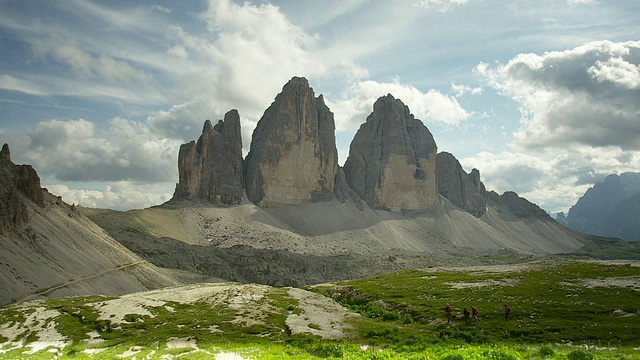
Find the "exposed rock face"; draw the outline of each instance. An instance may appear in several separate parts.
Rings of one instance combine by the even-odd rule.
[[[458,161],[452,154],[446,152],[442,152],[437,155],[436,173],[438,181],[439,193],[454,204],[477,217],[482,216],[486,211],[486,190],[484,185],[480,180],[480,174],[477,169],[473,169],[470,174],[466,173]]]
[[[508,191],[500,195],[493,191],[487,192],[487,193],[488,203],[498,209],[498,211],[507,210],[518,218],[523,220],[530,219],[535,219],[545,221],[555,221],[551,216],[537,205],[528,201],[527,199],[520,197],[516,192]]]
[[[316,97],[306,78],[294,77],[286,84],[259,121],[253,133],[250,151],[245,162],[245,186],[248,199],[255,204],[264,207],[278,207],[286,205],[296,205],[329,200],[333,197],[335,186],[335,179],[338,172],[337,153],[335,142],[335,126],[333,114],[325,104],[322,96]]]
[[[197,142],[193,141],[180,147],[178,163],[179,173],[179,180],[173,198],[178,199],[201,199],[213,203],[227,205],[241,203],[243,196],[242,143],[239,116],[237,110],[231,110],[225,114],[224,121],[220,120],[214,127],[209,120],[205,121],[202,134]]]
[[[28,207],[25,201],[31,201],[41,207],[45,207],[44,193],[40,183],[40,179],[35,170],[29,165],[17,165],[12,162],[10,158],[10,152],[8,144],[4,144],[0,153],[0,233],[12,228],[23,225],[28,222],[29,218]]]
[[[406,105],[389,94],[380,98],[375,102],[373,110],[356,134],[351,144],[349,155],[344,167],[346,178],[349,185],[370,207],[377,209],[386,209],[394,211],[428,209],[438,202],[438,194],[436,172],[436,157],[437,147],[432,135],[423,123],[412,115]]]
[[[613,237],[617,237],[627,240],[640,240],[640,173],[628,173],[618,175],[614,174],[607,176],[603,182],[599,182],[589,189],[585,193],[569,211],[566,218],[566,225],[575,230],[593,235]]]

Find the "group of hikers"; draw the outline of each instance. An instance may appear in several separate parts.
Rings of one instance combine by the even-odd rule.
[[[464,306],[463,313],[465,322],[467,322],[470,317],[475,320],[479,321],[477,308],[475,306],[471,306],[471,312]],[[446,304],[444,310],[447,317],[447,322],[450,323],[452,319],[452,313],[453,309],[450,304]],[[503,312],[505,321],[509,321],[509,316],[512,310],[505,303]]]

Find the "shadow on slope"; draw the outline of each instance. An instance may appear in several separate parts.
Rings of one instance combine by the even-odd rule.
[[[194,272],[243,283],[258,283],[279,286],[296,286],[359,278],[392,272],[400,269],[435,266],[445,264],[476,264],[482,261],[478,258],[465,258],[446,255],[413,254],[401,251],[395,251],[384,254],[365,254],[349,253],[330,255],[303,254],[282,249],[261,249],[245,245],[237,245],[230,247],[188,244],[178,240],[165,237],[161,238],[122,231],[111,234],[133,252],[157,266]]]

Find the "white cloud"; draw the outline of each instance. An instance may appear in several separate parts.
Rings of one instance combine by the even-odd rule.
[[[23,78],[18,78],[11,75],[4,74],[0,76],[0,89],[12,91],[20,92],[31,95],[46,95],[47,91],[43,90],[41,86],[37,83]]]
[[[50,51],[55,58],[59,61],[68,64],[77,75],[84,77],[98,77],[111,82],[135,83],[133,82],[153,83],[153,78],[147,74],[133,67],[129,62],[116,59],[110,56],[104,55],[93,55],[73,46],[61,46]]]
[[[623,149],[640,150],[640,110],[637,105],[640,100],[639,74],[640,54],[640,42],[613,43],[608,40],[588,43],[570,50],[549,52],[542,55],[530,54],[520,54],[505,65],[492,66],[481,64],[475,68],[477,72],[488,79],[491,86],[520,103],[523,116],[522,126],[515,134],[519,145],[531,148],[550,149],[564,149],[584,145],[596,147],[617,146]]]
[[[379,97],[390,94],[399,99],[407,106],[415,117],[426,122],[439,122],[455,126],[468,119],[472,114],[463,108],[454,97],[443,94],[433,89],[424,92],[410,85],[402,84],[398,80],[388,83],[382,83],[371,80],[353,82],[348,91],[344,92],[341,100],[335,101],[327,99],[329,106],[335,114],[337,131],[342,131],[357,128],[373,110],[373,104]]]
[[[175,181],[177,177],[177,157],[178,145],[172,141],[152,135],[145,125],[122,118],[112,118],[107,128],[98,128],[92,123],[84,119],[66,121],[56,120],[45,121],[27,130],[26,134],[29,139],[29,143],[23,155],[36,169],[42,176],[55,178],[62,181],[115,181],[124,180],[147,181]]]
[[[476,72],[487,79],[490,86],[519,103],[522,116],[520,126],[514,133],[514,141],[505,152],[495,154],[483,153],[460,162],[480,169],[488,187],[500,191],[513,190],[551,211],[567,211],[569,204],[574,204],[587,188],[608,174],[629,171],[637,171],[640,158],[640,111],[640,93],[638,67],[640,63],[640,42],[626,42],[596,41],[563,51],[555,51],[542,54],[520,54],[504,65],[478,64]]]
[[[640,66],[636,64],[631,63],[620,57],[613,57],[615,58],[610,58],[605,61],[597,61],[593,66],[589,67],[587,71],[599,82],[611,82],[632,90],[640,89]]]
[[[571,5],[576,5],[591,4],[595,4],[598,2],[595,0],[567,0],[567,3]]]
[[[637,166],[640,162],[640,152],[627,152],[615,147],[599,149],[582,146],[574,151],[547,155],[536,153],[526,153],[515,150],[495,153],[484,152],[459,160],[465,169],[476,168],[480,169],[482,179],[487,189],[502,193],[506,191],[513,191],[551,212],[567,211],[570,206],[576,203],[589,187],[609,174],[638,171]]]
[[[326,70],[321,60],[309,54],[318,39],[293,24],[273,5],[265,4],[257,6],[247,2],[240,5],[227,0],[209,2],[206,10],[199,17],[207,24],[209,32],[204,36],[191,34],[176,25],[169,28],[175,43],[167,51],[181,62],[176,81],[181,93],[176,93],[174,105],[149,116],[147,120],[151,128],[164,136],[187,141],[199,137],[204,119],[218,120],[230,109],[237,109],[240,115],[245,149],[248,149],[252,131],[259,118],[285,83],[293,76],[318,77],[323,76]]]
[[[451,90],[455,97],[460,97],[468,93],[474,95],[481,95],[483,90],[482,87],[476,87],[474,88],[468,85],[460,85],[453,83],[451,85]]]
[[[121,181],[119,182],[109,183],[105,184],[101,190],[73,189],[66,185],[62,184],[49,184],[45,186],[51,193],[61,197],[67,204],[79,204],[86,207],[95,208],[106,208],[120,210],[139,209],[161,204],[167,201],[171,198],[175,185],[174,183],[139,183],[133,182]]]
[[[467,4],[468,0],[417,0],[413,3],[417,6],[428,8],[434,8],[438,10],[436,11],[442,12],[446,12],[457,6],[463,5]]]
[[[150,8],[157,11],[167,14],[170,14],[172,11],[172,9],[161,5],[151,5]]]

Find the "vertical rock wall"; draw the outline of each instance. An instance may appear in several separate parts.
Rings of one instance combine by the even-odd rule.
[[[225,113],[224,121],[220,121],[214,127],[208,119],[204,125],[202,134],[197,142],[193,141],[180,147],[178,163],[179,173],[179,180],[173,198],[178,199],[201,199],[213,203],[227,205],[241,203],[243,196],[243,180],[242,145],[239,115],[235,109]]]
[[[438,202],[437,180],[435,172],[437,147],[432,135],[423,123],[412,115],[406,105],[389,94],[380,98],[375,102],[373,111],[361,126],[351,143],[349,155],[344,167],[345,175],[349,186],[372,208],[396,211],[407,210],[422,210],[430,208]]]
[[[322,96],[316,98],[306,79],[294,77],[286,84],[259,121],[253,133],[250,151],[245,162],[245,187],[249,201],[263,207],[273,207],[302,204],[331,199],[334,193],[335,179],[338,170],[335,140],[335,125],[333,115],[325,104]]]
[[[437,154],[436,174],[438,179],[439,193],[455,205],[461,208],[477,217],[482,216],[486,211],[486,191],[484,185],[480,180],[480,174],[477,169],[473,169],[470,174],[466,173],[456,158],[452,154],[445,152]]]
[[[29,219],[29,215],[27,201],[31,201],[40,207],[45,207],[44,193],[41,187],[40,178],[31,165],[17,165],[12,162],[10,156],[10,152],[8,144],[4,144],[0,153],[0,233],[13,228],[21,226],[27,223]]]

